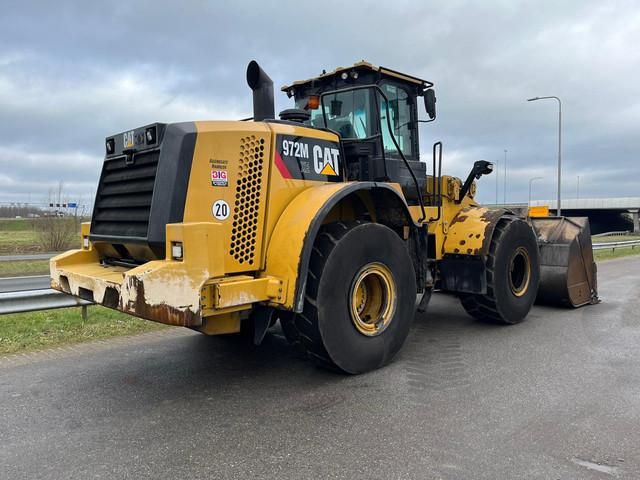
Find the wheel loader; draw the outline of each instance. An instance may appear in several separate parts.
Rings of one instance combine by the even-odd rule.
[[[442,143],[434,142],[429,161],[421,161],[417,126],[436,119],[436,98],[432,82],[362,61],[281,88],[295,105],[275,116],[273,81],[254,60],[247,66],[246,79],[253,93],[253,118],[235,121],[199,121],[169,124],[155,123],[106,137],[104,160],[91,221],[81,226],[81,247],[50,259],[52,288],[147,320],[187,327],[209,335],[249,333],[257,345],[278,320],[287,339],[319,365],[356,375],[388,364],[406,340],[417,308],[424,310],[435,288],[458,295],[465,310],[479,320],[513,325],[525,319],[536,298],[575,307],[597,302],[596,270],[587,219],[529,215],[504,208],[485,208],[476,201],[476,180],[492,172],[493,164],[477,160],[465,180],[442,174]]]

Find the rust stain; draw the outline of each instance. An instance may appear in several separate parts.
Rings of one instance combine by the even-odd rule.
[[[462,223],[469,217],[461,212],[460,212],[453,218],[449,226],[450,229],[454,224],[458,223]]]
[[[127,312],[139,317],[169,325],[190,327],[202,325],[202,320],[199,313],[194,313],[189,307],[183,310],[167,304],[153,305],[149,305],[145,300],[144,283],[136,277],[131,277],[130,281],[132,286],[136,292],[135,302],[130,302],[126,306],[122,300],[120,300],[120,310]]]

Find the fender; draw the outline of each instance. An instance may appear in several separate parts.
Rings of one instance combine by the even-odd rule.
[[[405,217],[405,224],[417,226],[413,221],[404,198],[390,184],[374,182],[348,182],[323,185],[306,189],[295,197],[289,204],[281,215],[269,240],[266,257],[266,269],[264,274],[285,280],[286,295],[279,307],[301,312],[304,304],[304,293],[309,262],[315,238],[326,216],[341,200],[357,191],[383,192],[397,198]]]
[[[472,206],[461,210],[453,219],[450,224],[446,233],[446,237],[442,247],[443,258],[446,254],[474,256],[480,256],[484,259],[489,252],[490,244],[496,225],[503,216],[512,216],[513,213],[505,209],[490,209],[483,207]]]
[[[513,216],[513,212],[503,209],[490,209],[482,207],[472,206],[460,211],[454,218],[449,226],[442,248],[442,259],[438,263],[438,270],[440,286],[443,290],[470,293],[485,294],[487,290],[486,271],[486,261],[494,231],[500,219],[506,216]]]

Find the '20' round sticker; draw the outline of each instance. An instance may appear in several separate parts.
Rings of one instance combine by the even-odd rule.
[[[228,218],[230,213],[230,209],[228,203],[223,200],[217,200],[212,207],[212,212],[214,217],[218,220],[224,220]]]

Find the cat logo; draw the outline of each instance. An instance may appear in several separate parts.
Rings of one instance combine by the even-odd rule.
[[[317,174],[332,176],[339,176],[339,148],[323,147],[319,145],[315,145],[313,148],[313,155],[314,169]]]

